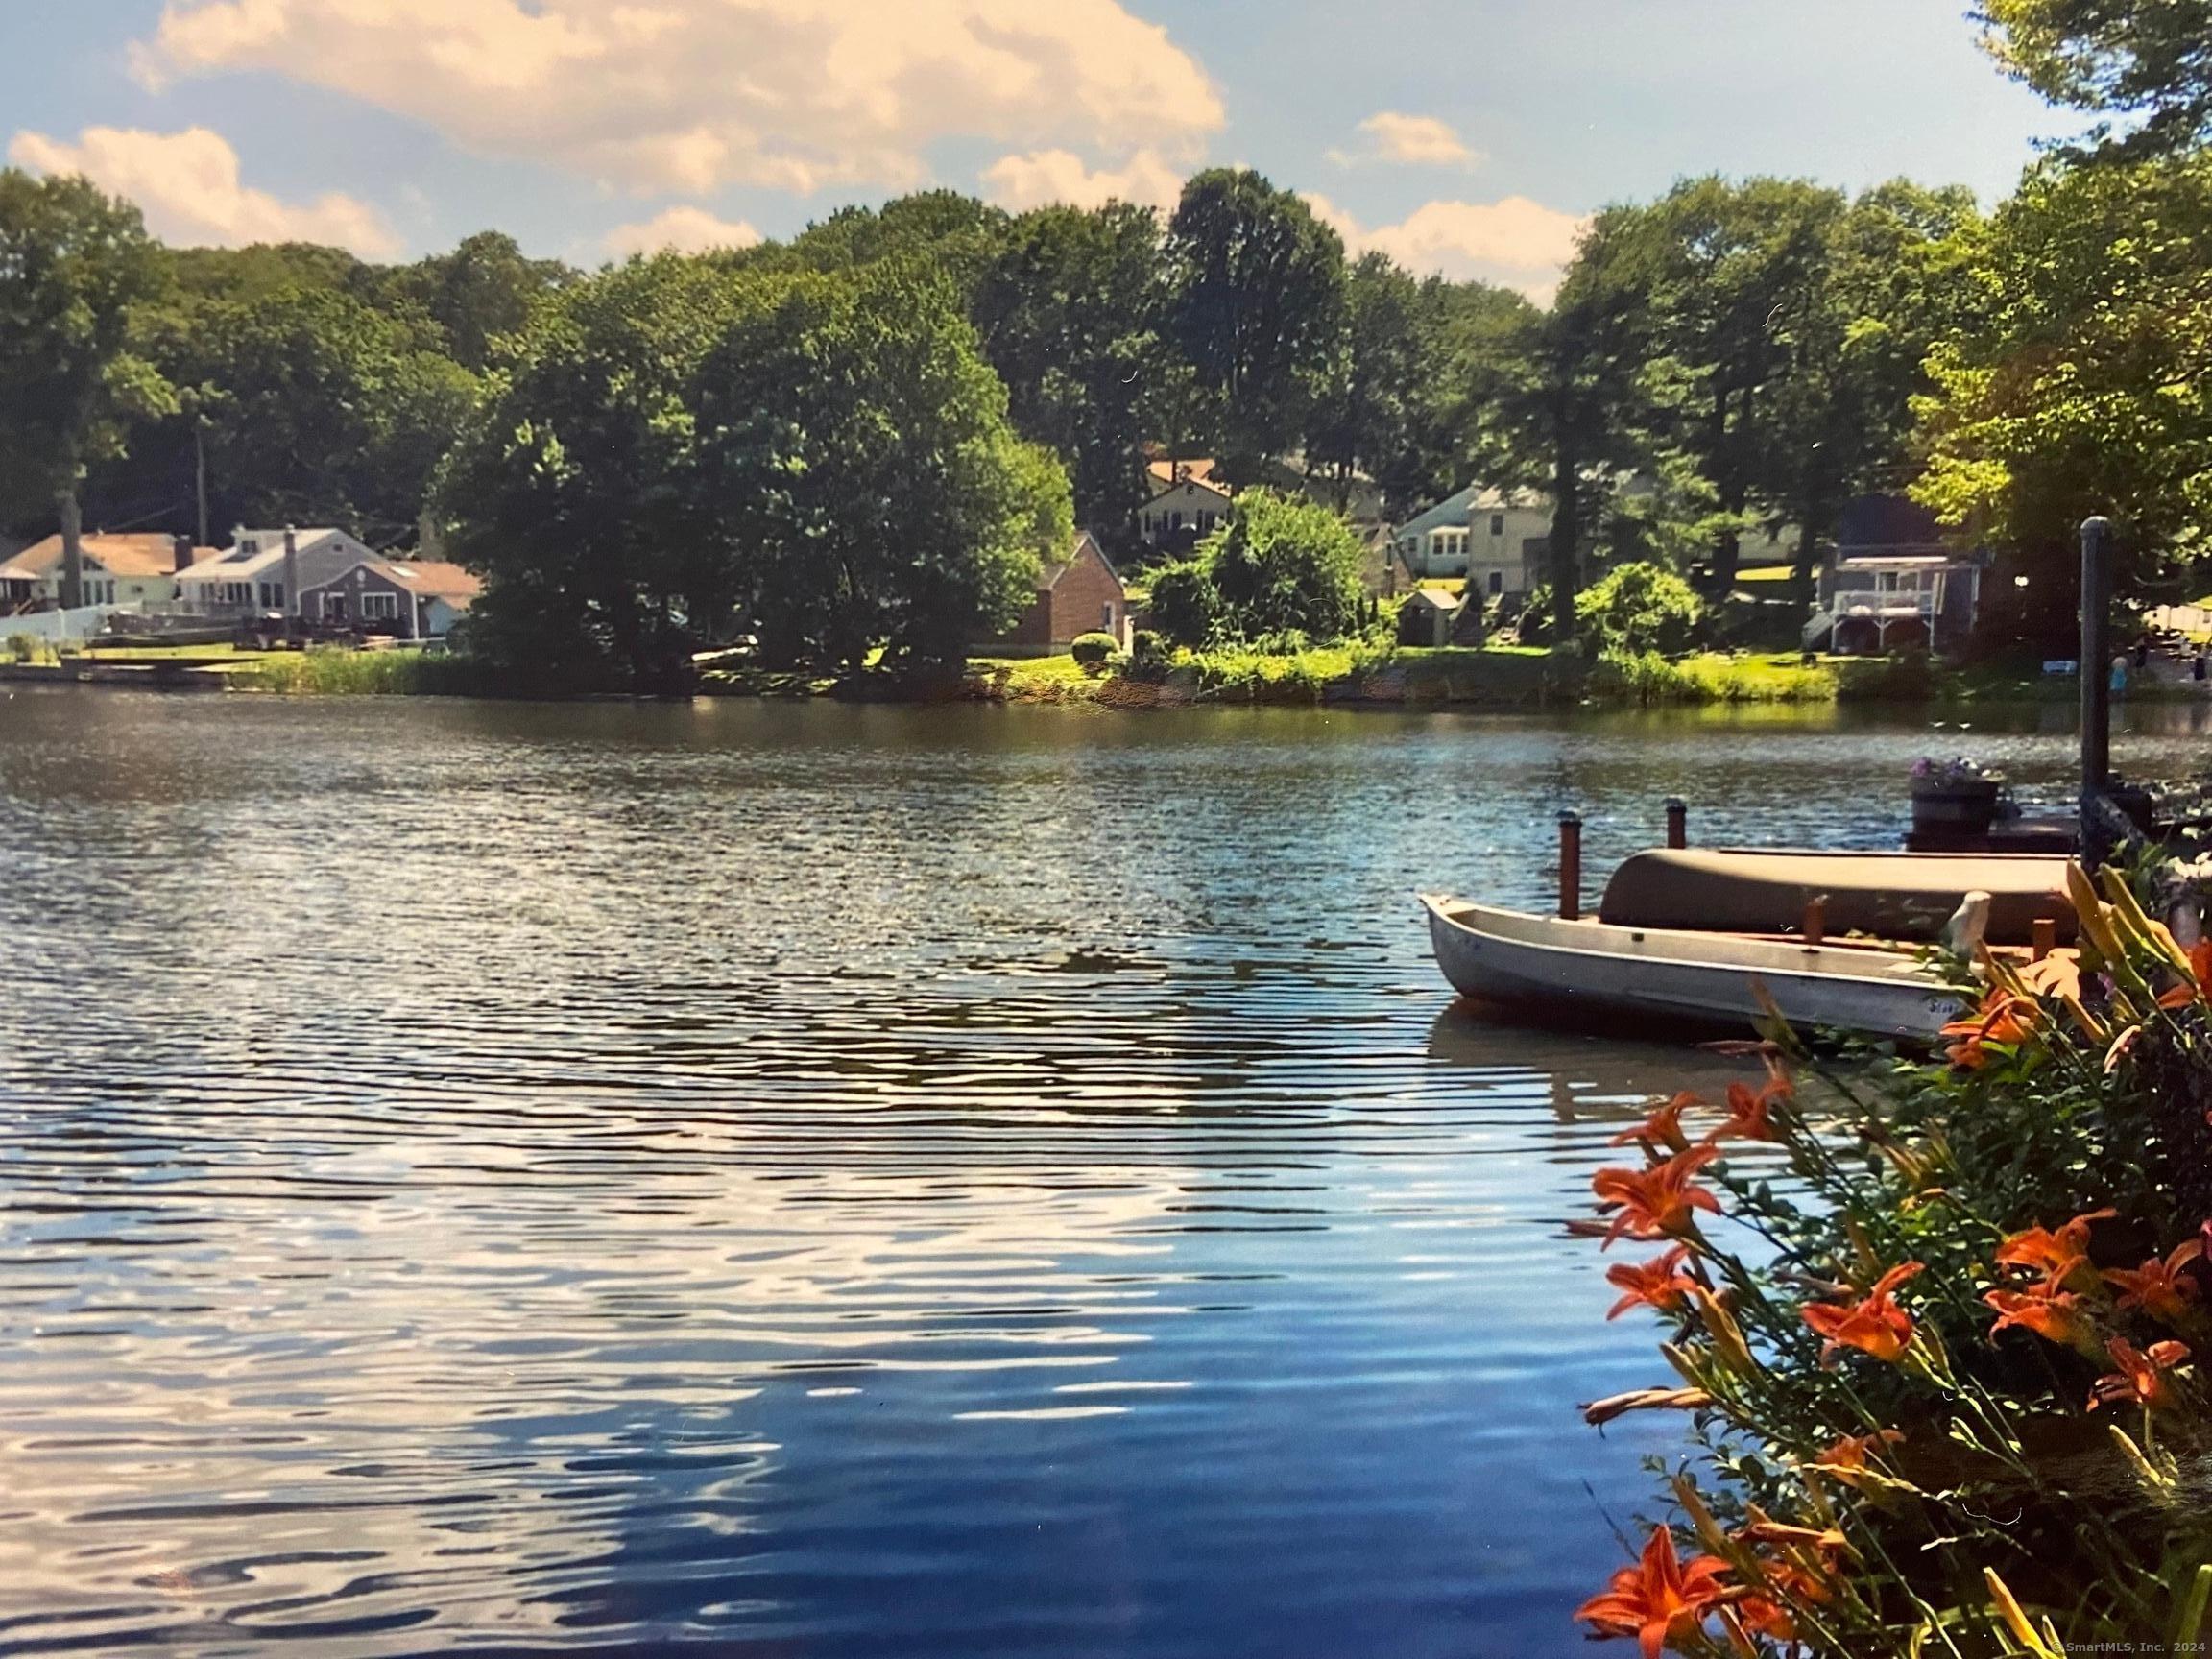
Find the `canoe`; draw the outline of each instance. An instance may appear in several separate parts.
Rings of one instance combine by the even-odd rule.
[[[1424,895],[1434,953],[1448,980],[1467,998],[1572,1017],[1580,1024],[1625,1017],[1681,1024],[1743,1026],[1763,1014],[1761,991],[1794,1026],[1911,1041],[1928,1041],[1965,1011],[1966,999],[1911,954],[1844,944],[1806,945],[1737,934],[1609,925],[1601,921],[1569,921],[1482,905],[1446,896]]]

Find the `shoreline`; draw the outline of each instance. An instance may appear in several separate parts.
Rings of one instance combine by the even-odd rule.
[[[1183,654],[1174,662],[1088,674],[1069,657],[972,658],[959,681],[921,685],[878,673],[841,679],[789,671],[709,669],[688,688],[665,692],[546,687],[467,658],[412,650],[271,653],[83,654],[49,662],[0,661],[0,683],[273,695],[465,696],[527,701],[715,698],[913,704],[1051,705],[1138,712],[1160,709],[1265,707],[1515,712],[1532,709],[1866,706],[1969,708],[1980,703],[2072,705],[2080,696],[2074,676],[2023,676],[1907,660],[1822,658],[1808,663],[1793,654],[1697,654],[1675,660],[1508,648],[1336,649],[1280,655],[1229,651]],[[2123,700],[2171,705],[2212,701],[2212,685],[2153,680],[2132,687]]]

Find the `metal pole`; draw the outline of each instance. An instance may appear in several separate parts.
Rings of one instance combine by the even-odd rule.
[[[1559,813],[1558,821],[1560,834],[1559,914],[1563,920],[1576,921],[1580,920],[1581,856],[1581,838],[1582,819],[1578,813],[1568,809]]]
[[[1687,804],[1681,797],[1668,797],[1665,803],[1666,820],[1666,847],[1671,850],[1681,850],[1687,848]]]
[[[2110,782],[2110,653],[2108,618],[2111,589],[2110,551],[2111,526],[2109,519],[2096,515],[2080,524],[2081,569],[2080,629],[2080,754],[2081,760],[2080,847],[2083,863],[2093,869],[2103,862],[2110,848],[2101,804]]]

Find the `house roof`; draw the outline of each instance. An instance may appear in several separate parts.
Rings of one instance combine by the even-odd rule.
[[[1067,559],[1047,563],[1041,568],[1037,589],[1041,594],[1051,591],[1081,559],[1086,547],[1093,551],[1118,585],[1121,579],[1102,546],[1089,531],[1078,531]]]
[[[1154,458],[1147,463],[1147,470],[1155,491],[1188,480],[1213,482],[1212,475],[1218,463],[1214,457],[1171,461],[1166,458]]]
[[[1848,557],[1863,549],[1947,551],[1945,534],[1933,512],[1901,495],[1871,493],[1856,497],[1846,504],[1839,518],[1835,540],[1839,550]]]
[[[155,533],[108,534],[92,533],[81,538],[84,559],[105,573],[128,579],[170,575],[174,568],[175,537]],[[0,565],[0,579],[39,579],[60,569],[62,559],[62,540],[58,534],[36,543]],[[194,549],[195,559],[212,550]]]
[[[354,560],[325,575],[302,583],[302,593],[335,587],[347,581],[355,570],[366,570],[419,594],[465,607],[482,592],[482,582],[477,576],[459,565],[441,561],[371,558]]]

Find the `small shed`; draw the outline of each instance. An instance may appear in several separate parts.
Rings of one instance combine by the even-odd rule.
[[[1458,597],[1444,589],[1423,587],[1409,593],[1397,613],[1397,644],[1413,647],[1440,647],[1451,643],[1454,624],[1462,603]]]
[[[1129,650],[1132,638],[1129,599],[1123,583],[1095,538],[1088,532],[1079,532],[1067,559],[1046,565],[1040,575],[1034,601],[1013,628],[992,646],[1042,652],[1063,650],[1081,635],[1097,631],[1112,635],[1120,650]]]

